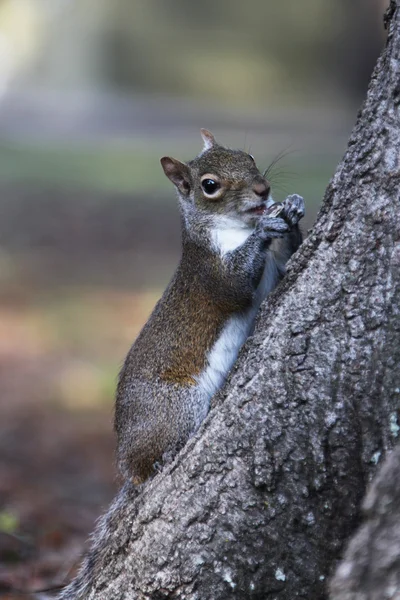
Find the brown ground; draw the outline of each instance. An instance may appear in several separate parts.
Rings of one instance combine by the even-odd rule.
[[[43,365],[41,361],[24,366],[24,378],[20,376],[21,366],[19,362],[3,360],[0,366],[0,558],[0,593],[10,591],[5,598],[19,597],[10,590],[29,591],[64,583],[73,574],[87,537],[97,516],[106,508],[116,488],[113,454],[112,416],[110,408],[78,414],[42,403],[43,381]]]
[[[25,289],[20,286],[11,286],[0,292],[0,591],[8,600],[20,597],[17,591],[25,592],[62,584],[69,580],[75,571],[96,518],[106,509],[117,488],[117,478],[114,463],[113,399],[119,365],[157,298],[157,294],[88,286],[57,289]]]

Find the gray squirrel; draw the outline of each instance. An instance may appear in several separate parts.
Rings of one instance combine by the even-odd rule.
[[[204,147],[198,156],[185,164],[173,158],[165,157],[160,161],[166,175],[176,187],[181,215],[182,241],[182,257],[173,278],[129,352],[120,374],[116,397],[115,424],[118,439],[117,456],[119,468],[124,477],[136,484],[143,483],[163,463],[171,460],[197,429],[208,413],[212,396],[220,389],[235,361],[241,347],[253,329],[256,313],[262,301],[284,274],[286,262],[301,244],[302,238],[298,223],[304,214],[304,200],[298,195],[289,195],[283,203],[274,203],[270,195],[270,186],[257,167],[253,156],[242,150],[232,150],[219,145],[209,131],[201,129]]]

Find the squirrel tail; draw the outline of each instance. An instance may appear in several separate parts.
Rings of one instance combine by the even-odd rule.
[[[78,573],[72,582],[65,587],[56,600],[87,600],[95,589],[101,582],[107,580],[107,574],[103,566],[111,563],[111,556],[117,553],[129,534],[129,529],[120,527],[125,519],[120,515],[122,506],[128,504],[132,507],[140,489],[131,482],[126,482],[120,490],[106,513],[99,518],[91,538],[91,547],[84,558]]]

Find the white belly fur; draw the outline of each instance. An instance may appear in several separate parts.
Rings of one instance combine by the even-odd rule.
[[[210,399],[223,384],[237,357],[240,350],[253,328],[256,314],[261,303],[268,293],[275,287],[277,280],[277,271],[274,257],[268,252],[264,273],[258,288],[253,306],[244,313],[237,314],[229,318],[224,327],[219,337],[209,352],[207,360],[208,365],[201,375],[197,378],[198,384],[198,390],[202,396],[207,398],[207,403],[206,412],[208,411]]]
[[[214,224],[210,231],[211,235],[211,242],[215,249],[223,256],[228,253],[235,250],[243,244],[253,232],[253,229],[248,227],[243,221],[224,216],[219,215],[214,217]]]

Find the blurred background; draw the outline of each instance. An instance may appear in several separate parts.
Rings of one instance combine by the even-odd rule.
[[[160,169],[159,158],[166,154],[187,161],[201,150],[200,127],[208,127],[222,144],[250,150],[262,169],[282,154],[271,175],[275,200],[295,191],[305,197],[307,209],[305,230],[311,227],[326,187],[344,150],[375,61],[386,39],[381,18],[387,2],[375,0],[246,0],[188,2],[181,0],[0,0],[0,590],[14,598],[16,588],[25,590],[61,583],[72,574],[89,530],[116,490],[112,425],[113,398],[118,370],[130,345],[169,280],[179,255],[179,223],[174,190]]]

